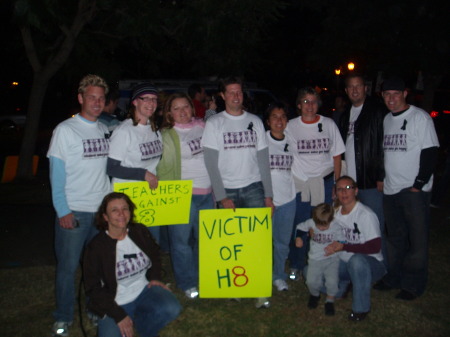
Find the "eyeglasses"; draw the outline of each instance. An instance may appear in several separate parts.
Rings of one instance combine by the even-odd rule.
[[[348,190],[353,189],[356,187],[349,185],[347,185],[342,187],[336,188],[336,191],[341,193]]]
[[[147,103],[151,102],[153,103],[157,103],[158,99],[154,97],[138,97],[138,99]]]

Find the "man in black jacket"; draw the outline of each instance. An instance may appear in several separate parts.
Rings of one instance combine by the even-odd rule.
[[[383,200],[384,159],[383,150],[383,121],[384,117],[388,111],[382,103],[373,98],[367,96],[367,87],[363,75],[352,73],[345,79],[345,90],[352,104],[342,113],[339,124],[341,135],[346,145],[346,149],[344,157],[347,165],[347,174],[354,179],[357,183],[359,191],[358,196],[361,202],[370,207],[376,214],[380,223],[380,227],[382,235],[382,247],[385,263],[386,263],[384,227]]]

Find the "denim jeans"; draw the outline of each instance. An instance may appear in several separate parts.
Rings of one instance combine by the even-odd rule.
[[[59,218],[56,218],[55,225],[55,250],[57,263],[56,266],[56,283],[55,287],[56,293],[56,310],[54,314],[55,321],[71,323],[73,319],[75,298],[75,281],[76,271],[80,263],[82,252],[84,247],[98,232],[94,225],[94,219],[95,213],[73,211],[74,217],[79,222],[79,227],[71,229],[65,229],[59,226]]]
[[[428,276],[428,241],[430,218],[430,212],[429,208],[430,200],[430,192],[412,192],[408,189],[405,189],[394,195],[384,195],[384,208],[386,221],[387,237],[388,269],[388,273],[385,278],[386,283],[395,288],[400,288],[408,291],[418,296],[423,294],[426,287]]]
[[[160,236],[161,226],[149,226],[148,229],[156,243],[159,245],[160,243]]]
[[[369,312],[371,307],[370,300],[372,284],[379,280],[385,275],[386,271],[384,264],[373,257],[363,254],[355,254],[347,261],[349,262],[340,261],[339,270],[339,292],[337,297],[341,297],[346,290],[351,281],[352,285],[352,310],[356,313],[360,313]]]
[[[265,207],[264,198],[265,200],[264,190],[262,182],[255,182],[245,187],[236,189],[225,189],[228,198],[232,200],[236,208],[258,208]],[[223,208],[220,202],[218,202],[219,208]]]
[[[190,210],[190,218],[188,224],[172,225],[168,226],[170,245],[171,258],[177,286],[184,291],[198,286],[198,249],[199,217],[199,211],[205,209],[213,209],[214,203],[212,193],[205,195],[193,195]]]
[[[273,280],[281,279],[286,281],[287,277],[287,273],[285,271],[285,265],[289,252],[289,243],[291,239],[292,227],[295,215],[296,202],[294,198],[293,200],[275,208],[272,224],[273,236]]]
[[[292,238],[290,244],[290,250],[289,254],[290,268],[298,269],[299,270],[303,270],[306,264],[307,253],[309,249],[309,237],[306,233],[301,237],[304,243],[303,247],[299,248],[296,247],[295,244],[296,226],[300,223],[306,221],[312,217],[312,211],[313,207],[310,202],[301,202],[301,193],[297,193],[296,198],[296,211],[294,221],[293,231]],[[324,179],[325,197],[324,203],[332,204],[332,193],[334,182],[334,178],[332,174],[329,178]]]
[[[383,193],[379,191],[375,188],[371,189],[358,189],[358,197],[361,202],[367,206],[372,209],[372,211],[376,214],[379,221],[381,234],[382,243],[382,247],[383,261],[387,269],[387,248],[385,222],[383,206]]]
[[[159,331],[178,316],[181,310],[181,306],[177,299],[170,291],[158,286],[153,286],[149,288],[147,286],[136,299],[127,304],[121,306],[131,318],[134,326],[141,337],[152,337],[157,336]],[[122,337],[120,330],[116,322],[110,316],[106,316],[98,321],[98,337]]]

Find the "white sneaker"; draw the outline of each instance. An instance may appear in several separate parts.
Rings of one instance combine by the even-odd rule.
[[[285,280],[279,279],[278,279],[273,282],[273,283],[275,287],[276,287],[278,291],[287,291],[289,289],[288,285]]]
[[[199,293],[196,287],[193,287],[185,291],[185,294],[188,298],[193,299],[198,297]]]
[[[290,281],[291,280],[296,281],[300,280],[300,273],[298,269],[292,268],[291,267],[289,274]]]
[[[69,336],[69,330],[68,332],[69,324],[70,323],[62,322],[55,322],[52,329],[53,335],[54,337],[59,336],[65,337]]]
[[[256,308],[269,308],[270,306],[270,302],[268,298],[262,297],[264,298],[257,298],[256,304]]]

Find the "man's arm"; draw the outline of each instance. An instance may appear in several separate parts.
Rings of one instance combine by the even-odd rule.
[[[219,151],[204,146],[204,157],[205,165],[207,169],[211,182],[215,197],[217,201],[222,201],[222,205],[225,199],[228,199],[226,193],[221,176],[218,165],[219,161]],[[224,205],[225,209],[230,207],[227,207]]]
[[[72,212],[69,208],[65,192],[66,179],[65,162],[57,157],[50,156],[50,178],[52,193],[52,198],[53,204],[58,216],[60,222],[60,226],[68,229],[73,227],[74,218]]]
[[[422,149],[420,156],[420,162],[419,171],[416,177],[413,185],[412,190],[416,190],[418,191],[422,189],[424,185],[428,182],[435,169],[438,155],[438,147],[429,147],[431,148]]]

